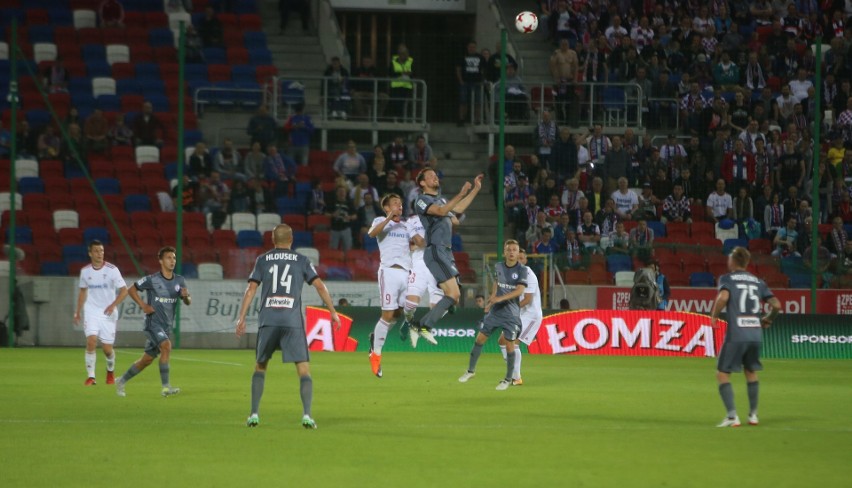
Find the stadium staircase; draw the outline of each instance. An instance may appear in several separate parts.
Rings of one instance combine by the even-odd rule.
[[[550,80],[548,61],[552,50],[550,43],[546,41],[548,29],[541,18],[538,29],[534,34],[520,34],[514,27],[514,19],[517,13],[530,9],[530,2],[525,0],[502,0],[499,4],[502,20],[507,29],[510,41],[515,47],[517,61],[523,65],[521,76],[526,82]]]

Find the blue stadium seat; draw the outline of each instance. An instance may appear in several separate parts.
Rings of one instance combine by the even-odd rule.
[[[244,47],[249,50],[256,49],[264,49],[268,47],[267,38],[264,32],[256,31],[249,31],[244,33]]]
[[[119,180],[115,178],[98,178],[95,182],[96,187],[99,192],[103,195],[119,195],[121,192]]]
[[[607,271],[611,273],[615,273],[621,271],[633,271],[633,264],[632,260],[629,256],[623,255],[612,255],[607,257],[606,261],[607,265]]]
[[[119,112],[121,109],[121,98],[117,95],[111,95],[105,94],[103,95],[99,95],[96,100],[96,106],[102,110],[108,112]]]
[[[48,10],[48,14],[50,18],[51,25],[56,26],[69,26],[73,24],[73,12],[69,9],[59,7],[61,8],[52,8]]]
[[[52,25],[32,25],[28,27],[29,40],[31,44],[40,43],[54,43],[54,33]]]
[[[145,97],[156,94],[157,95],[165,95],[165,84],[162,80],[158,79],[147,79],[138,82],[140,90]]]
[[[106,62],[106,53],[105,46],[97,44],[87,44],[82,46],[81,51],[82,58],[87,64],[92,61],[101,61]]]
[[[170,102],[167,96],[160,94],[146,94],[145,96],[146,100],[152,104],[154,112],[170,112]]]
[[[44,193],[45,189],[44,184],[42,179],[38,177],[23,177],[18,182],[18,186],[17,191],[22,195],[33,193]]]
[[[727,255],[731,253],[735,247],[743,247],[747,249],[749,245],[749,241],[746,239],[726,239],[723,244],[723,254]]]
[[[236,98],[235,96],[235,101],[245,107],[254,108],[259,107],[262,102],[263,93],[259,84],[253,81],[248,83],[235,83],[233,87],[243,90],[252,90],[250,91],[243,91],[235,92]]]
[[[103,227],[89,227],[84,229],[83,236],[83,242],[87,244],[95,240],[97,240],[105,244],[109,244],[111,240],[110,235],[107,229]]]
[[[232,67],[232,72],[231,77],[232,81],[242,83],[256,83],[256,75],[254,67],[249,65],[237,65]]]
[[[280,215],[297,214],[304,214],[304,208],[303,203],[296,198],[286,197],[280,197],[276,199],[276,206],[277,210]]]
[[[262,235],[259,231],[253,230],[243,230],[238,232],[236,240],[239,248],[263,247],[263,239]]]
[[[458,234],[453,234],[451,238],[451,244],[453,252],[463,252],[464,250],[461,236]]]
[[[157,80],[161,80],[161,77],[159,65],[155,63],[140,63],[135,65],[135,72],[137,81]]]
[[[326,267],[326,281],[351,281],[353,278],[351,271],[347,268],[341,267]]]
[[[222,48],[203,48],[203,57],[207,64],[228,64],[227,59],[226,50]]]
[[[42,262],[40,268],[40,276],[68,276],[68,270],[67,265],[63,262]]]
[[[200,64],[186,64],[185,67],[184,76],[187,83],[191,83],[208,82],[208,73],[206,65]],[[194,95],[194,91],[190,94]]]
[[[811,288],[811,275],[809,274],[798,273],[790,276],[790,288],[807,289]]]
[[[88,260],[88,250],[86,245],[78,244],[68,245],[63,246],[62,251],[63,262],[66,263],[86,261]]]
[[[255,65],[269,65],[273,64],[271,52],[267,49],[253,49],[249,51],[250,64]]]
[[[647,221],[648,227],[653,230],[655,237],[666,237],[667,233],[666,225],[662,222],[658,221]]]
[[[293,248],[308,247],[313,247],[313,233],[309,231],[293,231]]]
[[[164,169],[165,178],[170,181],[177,178],[177,174],[178,166],[176,162],[171,163],[166,165]]]
[[[31,228],[28,226],[16,226],[15,231],[15,239],[17,244],[33,244],[33,234]],[[6,239],[9,240],[10,234],[11,229],[7,229],[6,234]]]
[[[237,0],[233,6],[232,4],[232,12],[239,14],[251,14],[258,13],[257,4],[255,0]]]
[[[26,118],[30,126],[34,128],[44,126],[52,121],[51,115],[49,111],[40,109],[32,109],[26,111]]]
[[[362,246],[363,250],[370,252],[378,251],[378,242],[376,238],[372,238],[368,236],[365,232],[362,236]]]
[[[716,287],[716,281],[714,277],[711,273],[705,272],[696,272],[690,274],[689,278],[689,282],[690,286],[697,287]]]
[[[110,65],[104,60],[86,60],[87,73],[88,77],[92,78],[99,77],[112,77],[112,69]]]
[[[306,202],[308,198],[312,191],[311,184],[308,182],[297,182],[295,188],[295,196],[298,201]]]
[[[160,28],[158,29],[151,29],[149,32],[149,45],[153,47],[174,46],[174,38],[171,29],[167,28]]]
[[[127,95],[132,95],[141,94],[139,83],[136,79],[130,78],[126,79],[120,79],[116,80],[116,94],[120,96]]]
[[[148,195],[137,194],[135,195],[129,195],[125,197],[125,210],[127,213],[131,213],[139,211],[151,211],[151,204]]]
[[[86,77],[71,77],[69,83],[69,90],[73,97],[78,96],[85,94],[91,96],[92,90],[91,92],[92,86],[91,79]]]
[[[184,130],[184,143],[186,147],[191,147],[198,143],[203,141],[203,135],[201,131],[197,130]]]
[[[283,80],[281,83],[281,96],[283,102],[292,108],[292,106],[305,103],[305,88],[303,84],[297,81],[289,80]]]
[[[197,264],[190,262],[184,262],[181,266],[181,275],[188,279],[198,279],[198,273]]]

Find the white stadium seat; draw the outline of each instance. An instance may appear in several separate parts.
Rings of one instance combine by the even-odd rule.
[[[246,212],[236,212],[231,215],[231,227],[234,232],[238,233],[243,230],[256,230],[257,228],[256,218],[254,214]]]
[[[160,153],[159,149],[155,146],[146,146],[144,145],[136,147],[135,152],[136,163],[140,166],[146,163],[160,163]]]
[[[33,50],[34,60],[38,63],[45,61],[55,61],[57,56],[57,46],[53,43],[37,43],[33,45]]]
[[[74,25],[75,29],[88,28],[93,28],[97,27],[97,17],[95,11],[91,10],[86,10],[83,9],[79,10],[73,10],[73,17]]]
[[[39,170],[38,161],[31,159],[19,159],[15,162],[16,172],[16,178],[19,180],[25,177],[39,177]]]
[[[58,231],[64,228],[75,228],[79,227],[79,216],[77,212],[73,210],[56,210],[53,213],[54,230]]]
[[[9,201],[10,199],[10,192],[0,192],[0,215],[2,212],[10,209]],[[16,194],[15,202],[15,206],[16,210],[23,210],[22,198],[22,194]]]
[[[198,266],[198,278],[202,280],[223,280],[223,269],[221,265],[217,263],[200,263]]]
[[[111,44],[106,46],[106,55],[108,64],[111,66],[116,63],[130,63],[130,53],[128,45],[118,44]]]
[[[274,227],[281,223],[281,216],[276,213],[262,213],[257,216],[257,230],[263,233],[268,231],[272,231]]]
[[[632,287],[634,283],[635,272],[631,271],[620,271],[615,273],[615,282],[616,286],[621,287]]]
[[[116,95],[116,83],[113,78],[105,77],[97,77],[92,79],[92,96],[96,98],[100,95]]]
[[[319,266],[320,257],[319,250],[315,248],[309,247],[297,248],[296,250],[298,253],[303,255],[309,259],[314,266]]]

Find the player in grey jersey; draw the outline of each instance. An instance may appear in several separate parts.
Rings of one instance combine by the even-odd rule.
[[[745,369],[750,410],[748,421],[751,425],[758,425],[757,414],[759,387],[757,371],[761,371],[760,354],[762,343],[762,328],[769,327],[781,308],[780,302],[772,293],[764,282],[746,270],[750,260],[750,254],[745,248],[736,247],[731,253],[728,259],[729,273],[719,278],[719,291],[711,312],[711,326],[716,327],[716,322],[722,310],[727,307],[727,320],[728,324],[724,343],[719,354],[717,366],[717,377],[720,395],[727,411],[727,416],[717,427],[737,427],[741,425],[735,407],[733,390],[730,381],[730,374]],[[761,315],[763,301],[770,306],[768,313]]]
[[[513,374],[515,363],[515,341],[519,336],[522,326],[520,316],[519,298],[524,294],[527,282],[527,268],[519,263],[519,243],[514,240],[507,240],[504,246],[504,262],[495,265],[496,278],[492,292],[485,309],[486,315],[482,322],[472,350],[470,354],[469,368],[458,380],[465,383],[475,375],[475,368],[483,346],[494,331],[502,328],[502,338],[505,339],[507,356],[506,358],[507,370],[505,378],[498,383],[496,390],[506,390],[512,383]]]
[[[481,189],[482,173],[476,177],[473,184],[466,182],[458,195],[445,203],[439,194],[440,182],[434,169],[426,168],[417,177],[417,182],[424,193],[415,200],[414,211],[420,218],[426,232],[426,248],[424,252],[424,262],[444,293],[444,297],[418,321],[410,325],[432,344],[437,343],[430,331],[451,307],[457,304],[460,298],[460,289],[458,279],[459,274],[454,261],[451,242],[452,234],[451,212],[457,215],[462,214],[472,202]]]
[[[159,354],[159,367],[162,385],[162,396],[166,397],[179,393],[181,389],[171,387],[169,379],[170,371],[169,362],[171,347],[169,332],[174,322],[179,299],[188,306],[192,302],[183,277],[174,273],[176,265],[176,250],[172,247],[163,247],[157,252],[161,269],[160,272],[142,278],[128,288],[128,294],[146,314],[144,332],[147,338],[143,355],[115,382],[117,395],[125,397],[125,384],[152,363]],[[147,304],[139,295],[139,291],[146,291]]]
[[[264,389],[267,366],[276,349],[281,349],[282,361],[294,363],[300,380],[300,394],[303,407],[302,427],[315,430],[316,423],[311,416],[313,387],[309,364],[309,354],[301,299],[302,289],[305,284],[313,286],[330,312],[330,317],[336,328],[340,328],[340,320],[335,310],[331,296],[308,258],[292,250],[293,231],[287,224],[279,224],[273,231],[274,248],[258,257],[244,293],[236,325],[236,334],[238,338],[245,333],[247,312],[260,286],[261,294],[256,351],[256,363],[251,386],[251,413],[247,421],[249,428],[259,425],[259,405]]]

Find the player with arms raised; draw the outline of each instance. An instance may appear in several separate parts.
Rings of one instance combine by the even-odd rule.
[[[518,343],[522,342],[529,346],[535,339],[543,318],[538,278],[527,264],[527,255],[525,250],[520,248],[518,262],[526,268],[527,276],[527,284],[522,298],[519,304],[520,308],[520,315],[522,330],[515,343],[515,361],[512,379],[512,384],[517,387],[523,384],[521,373],[521,350]],[[507,340],[501,335],[499,343],[503,357],[507,360]]]
[[[505,378],[498,383],[496,390],[505,390],[511,385],[515,368],[515,344],[521,331],[521,325],[519,299],[525,293],[528,276],[527,267],[518,263],[519,251],[519,243],[514,240],[506,240],[503,251],[504,261],[495,265],[496,277],[492,293],[484,310],[486,314],[482,322],[470,355],[469,369],[459,378],[459,382],[465,383],[471,379],[475,374],[476,365],[481,354],[482,348],[494,331],[502,329],[501,338],[505,344],[507,369]]]
[[[448,202],[439,195],[440,183],[438,176],[432,168],[426,168],[417,175],[417,182],[423,193],[414,201],[414,211],[420,218],[426,232],[426,248],[424,252],[424,262],[444,293],[444,295],[432,309],[418,321],[412,322],[411,326],[430,343],[437,344],[431,330],[440,318],[453,306],[457,304],[460,298],[459,275],[452,252],[451,242],[452,232],[452,219],[451,212],[458,216],[466,210],[481,189],[483,174],[476,176],[473,184],[466,182],[459,193]]]
[[[750,254],[745,248],[735,247],[728,258],[729,274],[719,277],[719,291],[711,312],[711,324],[714,328],[720,313],[727,307],[727,317],[728,325],[725,339],[718,358],[717,373],[719,392],[727,412],[727,416],[717,427],[737,427],[741,425],[735,408],[734,395],[730,380],[731,373],[745,370],[750,410],[748,421],[750,425],[758,425],[757,413],[759,388],[757,371],[762,370],[760,355],[762,344],[762,328],[768,328],[781,309],[781,303],[772,293],[764,282],[746,270],[750,260]],[[762,302],[769,303],[769,312],[761,316]]]
[[[118,268],[104,260],[104,246],[99,240],[93,240],[88,245],[88,252],[91,263],[80,270],[78,299],[73,321],[79,325],[82,316],[86,341],[85,365],[87,373],[86,386],[95,385],[96,354],[97,342],[101,341],[102,349],[106,359],[106,384],[114,384],[115,355],[113,345],[115,340],[118,315],[115,308],[127,297],[127,286]],[[119,293],[116,297],[116,289]]]
[[[181,389],[171,387],[169,358],[172,346],[168,335],[174,322],[179,299],[188,306],[192,303],[183,277],[174,273],[177,261],[175,248],[166,246],[159,250],[158,257],[161,268],[160,272],[143,277],[128,288],[129,297],[142,309],[146,316],[144,332],[147,338],[143,356],[129,367],[123,376],[116,380],[116,391],[119,396],[125,397],[125,384],[152,363],[159,354],[159,368],[162,386],[161,395],[167,397],[179,393]],[[147,292],[147,303],[140,298],[139,291]]]
[[[244,293],[236,325],[236,334],[238,338],[245,334],[247,313],[260,285],[261,294],[256,351],[256,363],[251,384],[251,413],[247,420],[248,427],[256,427],[259,423],[259,407],[264,388],[268,362],[277,348],[281,350],[283,362],[295,363],[296,371],[300,379],[300,394],[303,407],[302,427],[314,430],[317,426],[311,415],[313,387],[309,363],[309,355],[301,297],[303,284],[312,285],[330,312],[331,320],[339,330],[340,322],[329,292],[308,258],[291,250],[293,239],[293,231],[287,224],[280,224],[273,229],[274,248],[258,257]]]
[[[368,232],[369,237],[377,238],[381,261],[378,273],[378,277],[382,314],[370,337],[371,349],[369,357],[373,374],[382,378],[381,360],[383,347],[390,329],[401,315],[405,301],[412,261],[410,252],[411,234],[406,222],[401,220],[402,210],[402,198],[395,194],[388,194],[382,198],[381,204],[387,217],[375,217]]]

